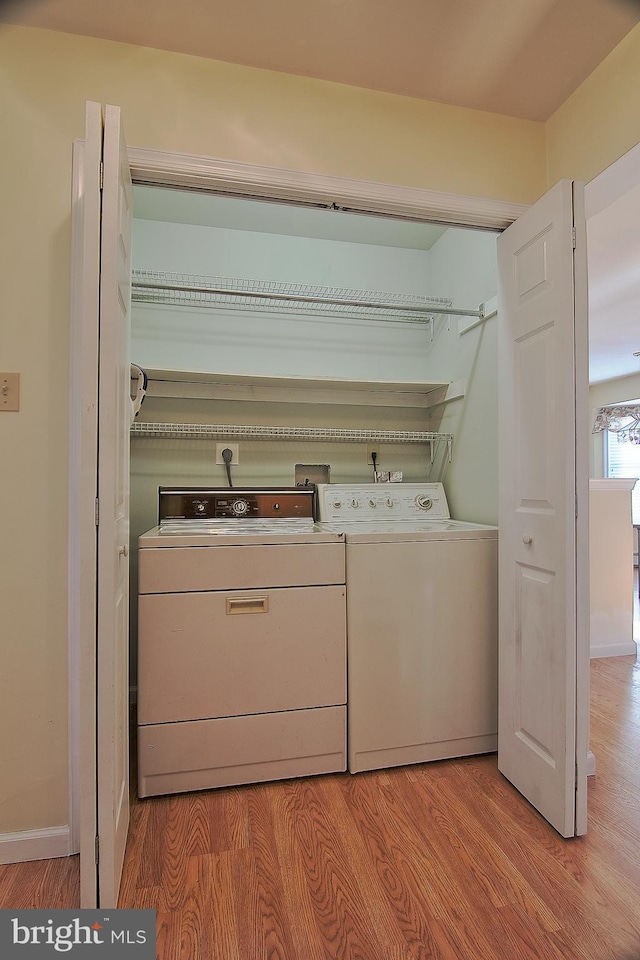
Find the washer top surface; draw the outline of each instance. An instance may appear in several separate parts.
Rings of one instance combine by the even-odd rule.
[[[496,539],[498,535],[498,527],[453,520],[431,521],[426,520],[420,521],[378,521],[368,520],[363,522],[321,523],[320,526],[328,531],[343,532],[347,543],[366,543],[453,540],[486,539]]]
[[[421,483],[377,484],[338,484],[318,485],[318,510],[322,528],[327,530],[345,532],[347,542],[380,542],[455,539],[497,539],[497,527],[468,521],[451,519],[445,492],[442,483],[426,482]]]

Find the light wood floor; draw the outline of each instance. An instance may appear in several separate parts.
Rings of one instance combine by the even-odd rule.
[[[158,957],[162,960],[424,960],[435,957],[444,960],[638,960],[640,949],[640,666],[634,657],[592,660],[591,746],[597,758],[597,774],[589,780],[589,830],[586,837],[564,842],[497,772],[495,756],[449,761],[368,774],[331,776],[135,801],[121,891],[120,907],[152,907],[158,910]],[[0,907],[77,905],[77,858],[65,860],[0,867]]]

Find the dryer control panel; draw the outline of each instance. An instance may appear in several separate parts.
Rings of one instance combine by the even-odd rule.
[[[451,518],[443,485],[437,482],[420,483],[408,483],[318,484],[317,489],[317,519],[322,522],[338,521],[405,520],[442,520]]]

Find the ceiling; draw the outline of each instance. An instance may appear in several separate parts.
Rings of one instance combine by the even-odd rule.
[[[102,3],[85,0],[5,0],[0,7],[0,20],[172,51],[342,83],[544,122],[640,20],[640,0],[267,0],[111,0]],[[638,189],[589,222],[590,322],[590,378],[592,382],[639,372],[640,328],[640,193]],[[138,195],[136,216],[198,223],[238,214],[217,202],[215,215],[207,208],[208,199],[184,194],[178,200],[155,190],[155,212]],[[442,230],[372,218],[366,225],[366,242],[428,249]],[[365,219],[344,215],[316,217],[308,210],[309,223],[297,227],[307,234],[358,241]],[[273,206],[264,214],[280,218],[251,228],[295,234],[286,208]]]
[[[635,0],[267,0],[107,0],[3,0],[0,20],[162,49],[528,119],[544,122],[640,20],[640,4]]]

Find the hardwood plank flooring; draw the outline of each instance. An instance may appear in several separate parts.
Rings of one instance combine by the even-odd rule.
[[[589,779],[589,831],[586,837],[563,841],[497,771],[495,755],[440,762],[352,776],[342,774],[134,801],[120,897],[120,907],[154,907],[158,912],[158,960],[516,960],[640,960],[640,665],[633,656],[591,661],[591,746],[597,758],[596,776]],[[77,857],[66,860],[0,867],[0,906],[74,906],[78,897]]]
[[[79,904],[80,886],[79,856],[0,865],[0,908],[17,908],[34,909],[41,908],[62,909],[75,907]]]

